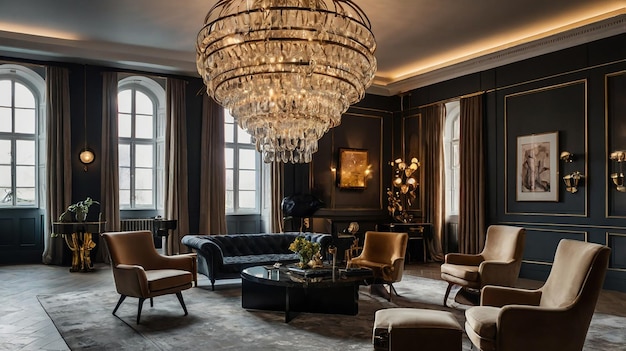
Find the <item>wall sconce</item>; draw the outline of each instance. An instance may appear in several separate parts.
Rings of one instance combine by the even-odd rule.
[[[585,177],[578,171],[574,171],[571,173],[566,175],[562,178],[566,186],[566,190],[572,194],[578,192],[578,187],[580,180]],[[574,158],[574,154],[567,151],[563,151],[560,155],[560,159],[565,162],[569,163],[573,162]]]
[[[622,164],[626,159],[626,151],[621,150],[619,151],[615,151],[610,154],[610,159],[616,162],[617,166],[617,172],[611,174],[610,177],[615,185],[617,191],[622,192],[626,192],[626,188],[624,185],[624,176],[622,168]]]
[[[83,163],[85,173],[88,170],[87,165],[93,163],[95,159],[95,153],[87,145],[87,109],[86,104],[87,106],[86,93],[87,86],[86,77],[86,66],[84,66],[84,84],[83,88],[84,92],[84,116],[83,114],[84,122],[84,146],[81,150],[79,154],[79,158],[81,163]]]

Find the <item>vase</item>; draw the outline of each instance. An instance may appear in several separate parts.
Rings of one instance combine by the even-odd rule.
[[[75,218],[77,222],[83,222],[85,221],[87,216],[87,212],[80,211],[76,211],[75,214]]]

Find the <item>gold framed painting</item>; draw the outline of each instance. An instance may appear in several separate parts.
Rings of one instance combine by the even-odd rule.
[[[548,133],[536,134],[525,136],[519,136],[517,139],[517,168],[516,197],[517,201],[558,201],[558,191],[559,185],[557,179],[558,171],[557,164],[558,132],[550,132]]]
[[[365,189],[369,171],[368,151],[363,149],[349,149],[339,148],[339,163],[337,184],[339,188],[348,189]]]

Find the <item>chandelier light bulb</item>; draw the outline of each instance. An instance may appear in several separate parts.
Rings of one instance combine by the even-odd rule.
[[[257,150],[262,153],[265,162],[279,161],[297,163],[310,162],[318,147],[318,140],[330,129],[340,124],[342,114],[353,104],[363,99],[366,90],[371,84],[376,72],[377,64],[374,54],[376,45],[369,20],[363,11],[350,0],[220,0],[210,9],[197,39],[197,69],[207,87],[207,93],[228,110],[240,126],[252,136]]]

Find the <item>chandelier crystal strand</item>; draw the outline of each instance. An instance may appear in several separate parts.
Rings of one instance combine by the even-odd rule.
[[[228,110],[241,127],[251,135],[265,162],[279,161],[297,163],[310,162],[318,147],[318,140],[330,129],[340,124],[342,115],[350,106],[363,98],[375,75],[377,64],[374,55],[376,45],[369,20],[363,11],[350,0],[220,0],[208,13],[197,40],[197,68],[206,85],[208,94]]]

